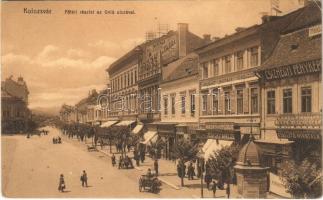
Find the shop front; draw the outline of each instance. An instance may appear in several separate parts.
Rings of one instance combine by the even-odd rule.
[[[161,156],[162,158],[170,160],[173,159],[173,150],[177,142],[176,133],[176,127],[177,123],[156,122],[158,135],[161,140],[162,140],[164,145],[162,148],[161,152]]]

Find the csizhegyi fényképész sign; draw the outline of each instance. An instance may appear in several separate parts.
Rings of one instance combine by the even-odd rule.
[[[272,68],[264,70],[263,74],[265,79],[270,81],[271,80],[281,79],[286,78],[309,74],[314,73],[320,72],[321,70],[321,60],[312,60],[314,61],[309,61],[297,64],[290,65]]]

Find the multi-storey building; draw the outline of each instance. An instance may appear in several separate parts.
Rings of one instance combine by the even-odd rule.
[[[188,24],[180,23],[179,22],[177,31],[169,31],[166,35],[140,45],[141,56],[140,57],[138,73],[139,99],[139,117],[142,121],[151,122],[160,120],[160,95],[159,86],[162,79],[162,68],[168,64],[175,61],[180,58],[184,57],[195,49],[203,45],[205,40],[188,31]]]
[[[321,160],[321,153],[322,137],[321,133],[322,113],[322,73],[321,60],[322,53],[321,46],[322,42],[321,35],[321,10],[313,3],[301,9],[301,12],[289,26],[284,30],[276,47],[270,58],[263,63],[262,67],[259,71],[261,78],[262,113],[261,120],[261,140],[257,141],[262,148],[263,154],[263,161],[267,166],[271,167],[271,172],[280,174],[284,161],[289,160],[301,161],[305,158],[317,160]]]
[[[217,40],[197,50],[199,57],[200,87],[200,127],[204,127],[205,131],[209,139],[239,141],[245,142],[251,134],[256,138],[260,138],[260,111],[261,107],[260,102],[260,91],[258,81],[258,77],[255,73],[263,61],[267,59],[272,52],[279,38],[280,33],[285,29],[300,12],[296,11],[284,16],[264,16],[262,24],[252,26],[248,28],[237,28],[236,33]]]
[[[167,141],[165,146],[163,148],[162,157],[167,158],[171,158],[171,151],[178,140],[186,138],[185,139],[193,140],[196,136],[195,131],[198,125],[198,120],[199,116],[198,107],[199,107],[196,95],[199,89],[198,74],[198,56],[194,53],[190,53],[190,54],[169,64],[162,69],[162,74],[163,78],[160,85],[161,101],[161,122],[155,122],[157,125],[157,132],[160,137]]]
[[[1,89],[1,108],[2,112],[1,113],[2,133],[15,133],[28,130],[28,122],[31,118],[31,113],[28,107],[28,96],[29,92],[26,84],[22,77],[18,77],[17,82],[10,77],[3,81],[2,80]]]
[[[125,120],[134,122],[137,120],[138,110],[138,62],[140,53],[141,53],[138,47],[136,47],[116,61],[110,65],[106,72],[108,72],[111,85],[109,99],[110,103],[109,112],[109,119],[114,120]]]

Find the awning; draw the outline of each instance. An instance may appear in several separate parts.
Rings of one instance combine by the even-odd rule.
[[[230,146],[233,142],[233,141],[220,140],[212,139],[208,139],[206,143],[204,145],[202,149],[202,151],[204,154],[204,159],[207,160],[215,153],[213,152],[221,149],[226,146]]]
[[[106,121],[108,122],[104,122],[101,126],[103,128],[107,128],[117,123],[117,121]]]
[[[122,121],[117,124],[115,125],[118,126],[128,126],[135,122],[136,121]]]
[[[157,132],[155,131],[147,131],[144,135],[144,141],[140,143],[145,144],[147,144],[150,140],[150,142],[155,143],[157,140]]]
[[[136,125],[136,126],[132,131],[132,133],[137,134],[142,130],[144,125],[140,124]]]

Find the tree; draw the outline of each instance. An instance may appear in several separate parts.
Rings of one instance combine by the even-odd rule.
[[[210,157],[208,161],[209,171],[212,177],[216,178],[218,180],[223,183],[224,182],[231,182],[234,172],[234,168],[233,168],[237,159],[239,153],[239,149],[240,149],[238,145],[234,145],[232,146],[226,146],[214,152],[214,154]]]
[[[174,155],[177,160],[178,158],[180,162],[179,163],[181,167],[182,172],[180,176],[181,180],[181,186],[184,186],[184,176],[185,174],[184,167],[183,167],[185,162],[193,160],[197,158],[198,151],[198,146],[196,145],[194,145],[189,142],[182,140],[184,141],[179,141],[174,147]]]
[[[309,159],[305,159],[299,164],[292,161],[287,161],[282,168],[283,169],[282,174],[282,179],[285,186],[288,192],[295,198],[319,198],[322,194],[322,171],[320,163],[309,161]]]
[[[165,147],[166,144],[162,139],[158,138],[156,142],[151,144],[150,148],[149,149],[149,153],[152,157],[152,158],[156,159],[160,158],[160,153],[163,147]]]

